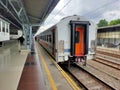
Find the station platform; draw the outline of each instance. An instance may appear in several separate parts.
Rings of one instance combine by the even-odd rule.
[[[12,41],[12,43],[9,43],[9,44],[2,47],[0,47],[0,90],[16,90],[20,79],[22,70],[23,70],[24,64],[26,60],[29,50],[22,50],[21,54],[20,52],[19,54],[19,46],[17,41]]]
[[[36,42],[35,44],[34,42],[34,45],[35,53],[31,54],[29,54],[24,67],[21,78],[19,83],[18,88],[17,90],[73,90],[71,86],[70,86],[66,80],[61,74],[59,70],[58,70],[54,64],[50,59],[50,58],[45,50]]]
[[[35,41],[34,46],[35,52],[31,54],[29,50],[21,50],[23,51],[19,52],[19,46],[17,42],[15,42],[15,43],[8,46],[6,46],[2,48],[0,48],[2,50],[0,53],[0,74],[0,89],[3,90],[81,90],[79,89],[75,89],[75,82],[74,84],[73,80],[71,84],[68,82],[72,80],[70,78],[66,79],[64,75],[61,74],[61,72],[64,72],[60,69],[57,69],[55,65],[51,60],[52,59],[40,45],[36,42]]]

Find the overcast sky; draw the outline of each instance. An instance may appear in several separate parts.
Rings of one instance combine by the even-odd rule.
[[[108,21],[115,19],[116,19],[120,18],[120,0],[60,0],[56,7],[54,9],[45,21],[42,26],[39,31],[39,33],[41,29],[42,32],[44,29],[49,27],[57,23],[61,18],[72,15],[78,15],[83,16],[91,20],[95,23],[97,24],[98,23],[100,19],[106,19]]]

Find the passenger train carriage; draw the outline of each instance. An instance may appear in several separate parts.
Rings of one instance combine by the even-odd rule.
[[[9,23],[4,20],[0,18],[0,42],[10,40],[9,27],[10,23]]]
[[[87,56],[87,59],[94,59],[96,47],[96,33],[97,33],[96,29],[96,25],[90,21],[84,18],[85,17],[79,17],[81,16],[73,15],[75,16],[71,16],[64,18],[58,23],[45,31],[41,33],[37,36],[39,39],[39,43],[55,58],[56,62],[64,62],[72,59],[72,60],[76,61],[76,58],[78,61],[79,57],[81,59],[86,59]]]

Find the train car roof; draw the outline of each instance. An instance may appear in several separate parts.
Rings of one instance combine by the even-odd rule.
[[[64,20],[68,20],[66,19],[76,17],[78,20],[83,21],[88,21],[89,20],[90,25],[94,23],[93,22],[86,18],[82,16],[76,15],[71,15],[73,16],[68,16],[61,19],[59,22],[52,26],[48,28],[39,34],[46,32],[51,29],[56,27],[57,24],[64,22]]]

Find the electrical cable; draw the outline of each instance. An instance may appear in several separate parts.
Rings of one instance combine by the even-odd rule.
[[[48,23],[51,21],[63,10],[72,0],[70,0],[60,9],[61,10],[57,12],[56,15],[49,20]]]

